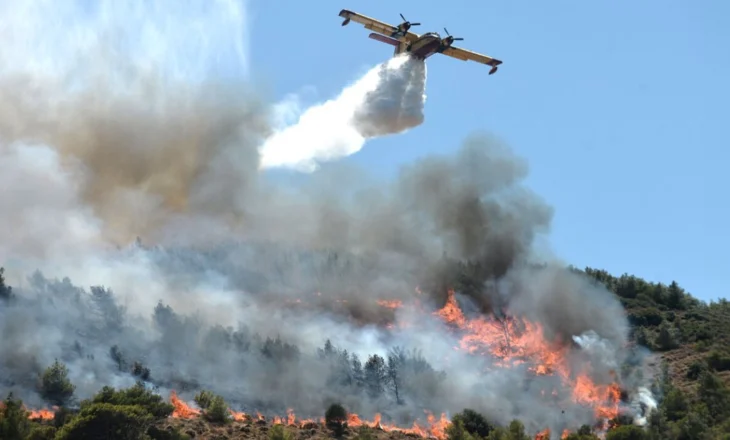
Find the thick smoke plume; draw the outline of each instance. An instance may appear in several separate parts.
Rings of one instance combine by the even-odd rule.
[[[142,378],[165,393],[175,389],[185,399],[202,387],[221,394],[237,409],[299,413],[318,417],[335,398],[367,417],[377,412],[406,426],[428,411],[450,414],[470,406],[501,424],[520,417],[533,432],[548,427],[555,432],[595,421],[597,405],[574,396],[577,385],[606,389],[618,382],[636,402],[614,403],[636,416],[647,403],[645,376],[626,374],[621,365],[643,359],[627,347],[628,327],[621,306],[607,290],[562,267],[555,258],[534,253],[534,242],[549,229],[553,209],[523,185],[528,166],[497,139],[481,135],[469,136],[455,155],[427,158],[404,167],[393,182],[370,182],[364,173],[331,164],[310,174],[308,183],[293,188],[270,183],[261,176],[268,143],[281,138],[271,126],[276,111],[250,91],[240,39],[246,14],[236,2],[191,2],[190,17],[180,15],[178,3],[146,9],[140,3],[109,1],[92,10],[70,10],[33,2],[3,4],[6,44],[0,46],[0,161],[1,206],[0,261],[17,297],[0,305],[0,393],[12,390],[35,406],[44,406],[36,387],[39,374],[57,358],[68,365],[78,400],[89,396],[105,385],[127,386]],[[318,138],[306,138],[307,131],[277,148],[284,162],[301,164],[360,148],[364,138],[399,131],[421,122],[424,65],[399,66],[396,58],[372,73],[373,85],[355,94],[365,98],[337,123],[317,126]],[[545,346],[561,354],[561,362],[581,377],[561,381],[557,364],[535,370],[530,363],[504,364],[513,353],[541,361]],[[240,56],[241,82],[219,82],[214,61],[219,54]],[[52,38],[56,16],[68,22],[78,38]],[[383,83],[403,90],[401,104],[392,104]],[[120,45],[126,31],[146,52]],[[175,57],[191,47],[201,48],[192,58]],[[543,400],[544,391],[559,393],[560,401]],[[45,51],[32,50],[52,43],[63,47]],[[349,123],[352,136],[338,136]]]
[[[297,122],[278,131],[266,141],[261,150],[261,166],[266,167],[288,167],[305,171],[313,171],[321,161],[332,161],[355,153],[363,147],[366,139],[404,132],[421,124],[424,118],[426,71],[425,63],[405,55],[399,55],[373,68],[355,83],[344,89],[338,97],[308,108],[299,117]]]

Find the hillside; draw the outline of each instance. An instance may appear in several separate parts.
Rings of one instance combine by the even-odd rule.
[[[0,440],[97,438],[118,439],[150,438],[155,439],[314,439],[335,437],[366,439],[376,439],[430,436],[455,440],[471,440],[482,438],[493,440],[528,439],[517,420],[510,427],[497,427],[480,415],[468,410],[452,417],[452,424],[400,431],[382,425],[362,423],[354,416],[343,413],[332,407],[316,421],[264,420],[230,413],[226,401],[212,393],[199,393],[195,403],[205,411],[194,410],[181,401],[169,403],[143,386],[123,390],[103,389],[91,400],[82,402],[80,411],[59,409],[53,413],[27,413],[22,402],[10,395],[0,409]],[[664,284],[649,283],[637,277],[626,275],[615,277],[602,270],[587,268],[583,272],[606,286],[618,297],[628,316],[633,340],[662,356],[666,377],[655,386],[655,394],[661,398],[659,410],[652,415],[645,430],[630,426],[632,421],[619,417],[612,420],[606,439],[688,440],[693,439],[730,439],[730,395],[727,390],[730,379],[730,309],[726,300],[706,304],[692,297],[675,282]],[[59,362],[47,369],[40,382],[40,393],[48,403],[57,403],[74,392],[74,385],[68,381],[66,367]],[[462,270],[451,278],[459,289],[475,288],[467,271]],[[3,282],[0,271],[0,306],[12,300],[15,292]],[[572,440],[596,438],[585,425],[578,433],[565,433],[561,436]]]

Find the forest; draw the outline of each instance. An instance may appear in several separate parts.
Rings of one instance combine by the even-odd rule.
[[[375,354],[363,359],[328,340],[316,353],[309,354],[278,338],[263,338],[244,329],[233,330],[220,327],[213,330],[206,337],[255,356],[245,358],[250,363],[254,359],[266,368],[284,369],[306,357],[308,367],[326,371],[327,405],[320,414],[305,414],[325,422],[302,425],[273,424],[253,418],[237,419],[228,409],[228,398],[206,389],[204,384],[181,381],[173,384],[156,382],[155,371],[138,359],[128,357],[124,349],[112,344],[106,354],[120,372],[128,375],[135,384],[124,388],[103,387],[93,397],[79,401],[75,397],[76,385],[69,379],[67,366],[57,360],[42,371],[36,379],[37,391],[45,403],[55,407],[53,418],[34,418],[23,401],[11,393],[0,406],[0,438],[5,440],[106,438],[115,439],[254,438],[284,439],[324,437],[370,439],[410,435],[366,426],[352,426],[348,402],[336,399],[339,394],[357,395],[372,401],[388,400],[390,405],[427,400],[439,392],[438,384],[449,372],[435,370],[417,350],[393,347],[385,357]],[[583,273],[612,291],[624,307],[630,324],[632,341],[661,355],[663,372],[656,384],[659,407],[649,417],[645,427],[635,426],[630,419],[620,416],[612,420],[605,438],[609,440],[691,440],[730,439],[730,343],[730,308],[726,299],[706,303],[694,298],[674,281],[667,284],[649,282],[632,275],[613,276],[605,271],[589,268],[582,270],[570,267],[571,271]],[[453,415],[442,437],[452,440],[513,440],[532,439],[525,432],[525,425],[520,419],[501,426],[471,408]],[[155,391],[161,386],[197,390],[194,401],[203,410],[194,427],[190,421],[170,418],[176,408]],[[186,322],[167,306],[158,303],[153,319],[171,335],[187,331]],[[475,288],[468,265],[460,265],[452,279],[457,290]],[[11,308],[18,298],[14,289],[6,284],[0,269],[0,307]],[[599,438],[593,426],[586,425],[564,437],[571,440]],[[103,288],[91,292],[100,303],[109,300]],[[258,396],[260,408],[274,408],[265,396]],[[184,350],[184,347],[167,347],[171,350]],[[114,325],[114,320],[106,318],[107,325]]]

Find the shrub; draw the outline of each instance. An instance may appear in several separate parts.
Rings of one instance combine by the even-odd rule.
[[[464,429],[471,434],[480,437],[487,437],[495,428],[483,415],[471,409],[465,409],[460,413],[455,414],[451,422],[454,423],[458,420],[463,422]]]
[[[725,371],[730,370],[730,356],[725,355],[720,353],[715,350],[708,355],[706,359],[708,365],[712,368],[717,371]]]
[[[672,388],[667,394],[663,402],[664,410],[666,416],[669,421],[676,421],[682,419],[686,414],[689,407],[685,397],[681,391],[677,388]]]
[[[4,401],[0,405],[0,439],[7,440],[25,440],[31,429],[31,425],[28,419],[29,414],[23,407],[22,400],[13,398],[13,393],[10,393]]]
[[[691,380],[697,380],[700,376],[706,369],[706,365],[703,363],[698,361],[694,361],[689,367],[686,374],[686,377]]]
[[[210,422],[215,423],[219,423],[223,424],[227,423],[231,420],[231,416],[228,410],[228,405],[221,396],[214,395],[210,401],[207,408],[203,414],[204,418]]]
[[[347,419],[348,415],[346,409],[341,405],[337,403],[333,403],[325,412],[325,422],[327,427],[338,437],[343,434],[347,426]]]
[[[204,418],[209,421],[215,423],[228,423],[231,419],[227,404],[223,398],[207,390],[203,390],[195,395],[194,400],[199,407],[204,411],[203,414]]]
[[[635,326],[645,326],[654,327],[658,326],[662,323],[664,318],[659,310],[655,308],[651,307],[652,308],[643,308],[629,313],[628,318],[630,323]]]
[[[192,440],[189,436],[183,433],[177,428],[169,427],[163,430],[153,425],[148,428],[147,434],[151,440]]]
[[[447,440],[476,440],[474,436],[465,428],[463,420],[455,417],[451,424],[446,429],[446,434]]]
[[[659,334],[655,341],[657,348],[664,351],[671,350],[678,347],[678,344],[674,335],[671,329],[666,325],[660,326]]]
[[[204,410],[210,406],[212,400],[215,396],[211,391],[203,390],[195,395],[194,400],[199,407]]]
[[[55,440],[69,440],[103,438],[107,440],[135,440],[141,438],[154,421],[154,417],[142,407],[138,405],[115,405],[108,403],[93,403],[83,407],[77,416],[59,430]]]
[[[33,425],[33,426],[29,434],[24,440],[54,440],[56,433],[56,428],[52,426],[40,425]]]
[[[68,422],[73,417],[73,413],[65,407],[60,407],[54,412],[53,425],[57,428],[59,428]]]
[[[82,407],[85,405],[106,403],[114,405],[127,406],[136,406],[140,407],[152,415],[155,420],[161,420],[170,416],[174,410],[174,406],[164,401],[162,397],[145,388],[141,383],[137,383],[136,385],[130,388],[119,390],[106,386],[89,401],[82,402]]]
[[[274,425],[269,431],[268,436],[269,440],[293,440],[294,437],[292,433],[286,429],[283,425]]]
[[[646,431],[639,427],[634,425],[624,425],[609,431],[606,436],[606,440],[649,440],[649,436]]]
[[[593,434],[591,426],[587,425],[583,425],[574,433],[569,434],[564,440],[599,440],[599,437]]]
[[[356,437],[355,436],[356,440],[374,440],[374,437],[371,430],[368,426],[364,425],[363,425],[358,429],[358,433]]]

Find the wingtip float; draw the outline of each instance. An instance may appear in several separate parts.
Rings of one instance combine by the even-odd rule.
[[[410,31],[411,26],[417,26],[421,24],[408,21],[401,13],[402,22],[397,27],[349,10],[342,9],[338,15],[344,19],[342,27],[353,21],[362,24],[365,28],[373,31],[368,38],[394,46],[393,57],[403,53],[407,53],[417,59],[424,60],[434,54],[439,53],[464,61],[474,61],[491,66],[489,75],[495,74],[502,61],[485,55],[454,46],[452,42],[464,40],[449,34],[448,30],[444,28],[447,37],[442,37],[436,32],[430,32],[420,35]]]

